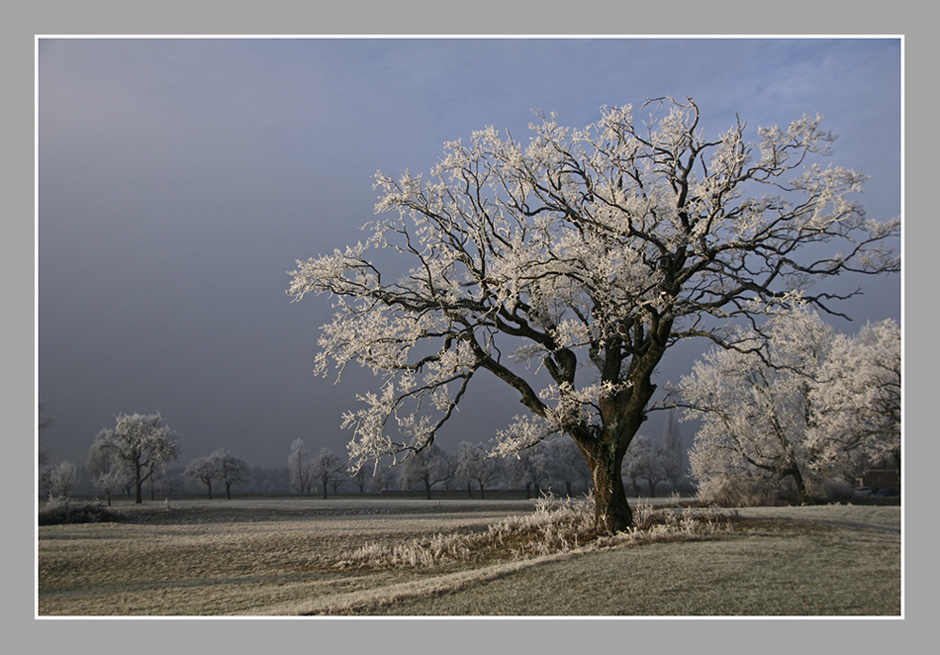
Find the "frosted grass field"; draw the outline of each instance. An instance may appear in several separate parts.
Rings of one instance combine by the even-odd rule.
[[[687,539],[618,544],[602,548],[574,545],[561,551],[513,557],[511,542],[471,553],[465,560],[388,564],[388,560],[355,559],[355,553],[415,552],[407,545],[481,533],[505,520],[537,514],[535,500],[463,500],[307,499],[182,501],[114,506],[132,517],[128,522],[40,526],[38,530],[38,615],[48,616],[391,615],[556,615],[840,615],[899,616],[901,612],[900,506],[836,506],[740,509],[725,529]]]

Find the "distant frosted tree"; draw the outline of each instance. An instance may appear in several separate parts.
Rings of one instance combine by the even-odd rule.
[[[485,446],[464,441],[459,445],[456,457],[457,461],[455,472],[456,479],[468,483],[476,483],[480,491],[480,497],[485,498],[485,488],[491,483],[499,478],[503,471],[502,461],[489,455]]]
[[[839,334],[833,340],[810,396],[810,400],[817,428],[811,436],[811,447],[816,454],[813,465],[816,470],[838,472],[847,481],[861,475],[865,468],[877,466],[888,459],[901,471],[901,338],[899,326],[889,319],[874,324],[868,323],[854,336]]]
[[[551,480],[552,468],[552,463],[546,449],[540,446],[530,447],[507,457],[507,470],[512,484],[522,485],[526,489],[527,498],[531,498],[533,494],[538,495],[544,484]]]
[[[247,484],[250,480],[250,468],[245,460],[232,454],[224,448],[220,448],[212,453],[210,457],[215,463],[218,470],[218,476],[225,487],[227,499],[231,499],[231,487],[238,484]]]
[[[86,464],[86,471],[93,486],[105,494],[107,505],[112,505],[112,492],[122,488],[130,482],[129,475],[120,462],[111,452],[91,448]]]
[[[159,412],[152,414],[121,414],[116,419],[116,424],[114,428],[102,430],[96,437],[92,447],[92,451],[100,451],[102,455],[112,457],[117,466],[128,474],[135,494],[135,504],[142,503],[142,486],[160,468],[179,457],[180,451],[177,435],[165,424]]]
[[[67,497],[70,491],[76,487],[82,478],[82,474],[78,466],[69,461],[64,461],[50,468],[48,472],[48,486],[49,494],[54,497],[63,498]]]
[[[347,465],[347,472],[352,482],[358,490],[360,494],[364,493],[366,488],[373,480],[372,470],[366,467],[356,467],[351,465]]]
[[[671,453],[663,442],[645,434],[641,434],[636,436],[623,461],[621,472],[626,477],[630,479],[633,485],[635,496],[639,496],[639,487],[637,483],[640,479],[646,482],[651,497],[655,497],[655,491],[656,485],[667,480],[671,459]]]
[[[194,459],[189,463],[184,471],[185,476],[206,486],[209,499],[212,499],[212,482],[220,476],[220,472],[217,461],[211,456],[202,456]]]
[[[454,476],[454,465],[450,457],[439,447],[433,445],[418,452],[413,456],[405,460],[401,466],[400,480],[402,487],[406,489],[416,484],[420,484],[424,491],[427,499],[431,499],[431,492],[434,485],[442,484]]]
[[[900,334],[893,320],[865,327],[855,336],[839,335],[812,310],[803,306],[769,321],[759,332],[748,330],[751,349],[739,351],[717,350],[706,354],[679,385],[692,416],[703,421],[690,455],[692,473],[699,485],[720,485],[726,480],[792,480],[799,500],[824,496],[826,482],[833,479],[845,481],[900,449]]]
[[[544,447],[550,458],[552,478],[563,483],[565,487],[566,495],[570,497],[574,494],[574,488],[576,484],[583,486],[586,491],[590,487],[591,479],[591,471],[583,457],[577,445],[573,440],[562,438],[554,438],[544,442]]]
[[[750,347],[739,350],[712,349],[693,365],[692,373],[682,378],[679,387],[690,411],[687,416],[701,419],[701,426],[695,437],[690,457],[693,477],[699,486],[718,483],[727,478],[793,480],[799,501],[818,491],[820,481],[813,473],[811,463],[815,455],[808,446],[813,423],[810,395],[835,333],[814,311],[804,307],[770,321],[760,329],[742,329],[739,340]]]
[[[317,481],[322,489],[322,495],[324,499],[328,497],[328,488],[333,485],[338,485],[346,476],[346,468],[343,461],[328,448],[325,447],[320,449],[313,460],[311,474],[313,479]]]
[[[313,480],[312,469],[312,464],[310,454],[305,445],[303,440],[298,438],[293,441],[290,454],[288,458],[288,466],[290,473],[290,480],[291,486],[301,494],[305,494],[310,492]]]

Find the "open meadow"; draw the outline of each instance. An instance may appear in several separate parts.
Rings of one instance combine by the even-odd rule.
[[[121,500],[112,507],[123,515],[122,521],[38,526],[38,616],[96,616],[499,615],[511,616],[710,615],[822,615],[901,616],[901,510],[899,506],[839,505],[719,510],[680,508],[667,503],[643,506],[649,528],[631,535],[594,539],[582,529],[588,508],[584,501],[361,499],[295,499],[153,501],[138,507]]]

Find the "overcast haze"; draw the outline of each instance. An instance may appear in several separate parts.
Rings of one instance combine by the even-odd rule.
[[[116,414],[159,411],[180,436],[182,464],[222,446],[257,466],[284,466],[293,440],[302,437],[313,452],[325,445],[342,454],[349,434],[339,428],[341,413],[356,406],[355,394],[377,386],[369,374],[346,375],[340,386],[312,374],[318,328],[331,316],[330,301],[322,297],[291,304],[285,292],[296,261],[363,239],[360,227],[373,218],[375,170],[426,172],[442,154],[442,144],[490,124],[522,141],[535,108],[557,113],[560,124],[579,128],[598,120],[601,105],[620,105],[666,95],[695,98],[709,137],[730,128],[737,113],[749,126],[785,124],[805,114],[824,114],[823,127],[839,135],[831,162],[871,175],[862,199],[869,217],[887,219],[901,214],[901,53],[898,39],[98,39],[41,39],[39,45],[38,394],[53,422],[42,442],[52,464],[66,459],[82,465],[97,431],[113,426]],[[440,446],[454,452],[461,439],[486,440],[520,407],[513,396],[495,383],[474,390]],[[900,275],[850,280],[866,290],[861,300],[842,307],[855,323],[833,322],[842,331],[854,331],[867,320],[900,319]],[[693,348],[666,354],[659,383],[688,372]]]

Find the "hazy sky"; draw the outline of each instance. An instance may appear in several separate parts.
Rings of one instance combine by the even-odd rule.
[[[97,431],[113,425],[116,414],[159,411],[181,436],[182,464],[222,446],[257,466],[284,466],[293,440],[302,437],[313,452],[324,445],[342,454],[349,435],[339,428],[341,413],[356,406],[355,393],[377,388],[370,375],[347,375],[339,386],[312,373],[318,330],[332,312],[324,297],[291,304],[285,292],[295,262],[359,240],[377,197],[370,178],[376,170],[426,172],[442,154],[442,144],[490,124],[524,140],[535,108],[557,113],[560,123],[579,128],[597,120],[601,105],[620,105],[666,95],[695,98],[711,137],[732,126],[737,114],[751,126],[788,123],[804,114],[823,114],[823,126],[839,135],[831,162],[870,174],[863,201],[872,218],[891,218],[900,214],[901,53],[898,39],[44,39],[39,42],[38,393],[54,423],[42,439],[52,463],[67,459],[82,465]],[[487,440],[521,406],[496,383],[474,390],[441,447],[454,451],[461,439]],[[836,327],[852,332],[868,319],[900,318],[900,276],[852,280],[866,289],[864,298],[846,309],[857,321]],[[661,371],[661,383],[689,371],[694,349],[668,354]]]

